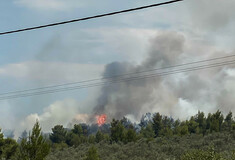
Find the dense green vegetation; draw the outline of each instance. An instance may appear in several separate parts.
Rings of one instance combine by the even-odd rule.
[[[52,128],[52,132],[49,137],[43,136],[38,121],[34,126],[31,134],[19,140],[18,143],[14,140],[9,138],[5,138],[0,133],[0,159],[7,159],[34,160],[41,160],[45,159],[50,160],[66,159],[71,160],[124,160],[128,159],[133,160],[145,160],[168,159],[194,160],[198,159],[203,160],[235,160],[235,122],[231,111],[224,117],[219,110],[213,114],[209,113],[206,117],[204,113],[199,111],[196,115],[185,121],[175,120],[170,117],[161,115],[160,113],[153,114],[150,119],[146,119],[142,118],[139,125],[133,124],[126,118],[119,120],[113,119],[110,124],[106,124],[100,127],[96,125],[77,124],[71,129],[66,129],[61,125],[57,125]]]
[[[52,152],[47,158],[49,160],[56,160],[60,159],[71,160],[82,160],[86,158],[87,152],[94,144],[97,149],[99,155],[102,160],[152,160],[180,159],[185,160],[193,159],[202,160],[205,155],[207,155],[207,157],[211,156],[211,158],[206,158],[206,160],[217,160],[214,156],[220,157],[224,157],[224,159],[235,159],[233,151],[235,148],[235,135],[230,133],[214,133],[204,136],[195,134],[179,137],[181,136],[163,137],[159,137],[149,141],[146,139],[140,139],[136,142],[132,142],[125,144],[121,142],[115,143],[110,143],[103,141],[99,143],[92,144],[88,143],[86,144],[82,144],[77,147],[72,147],[62,148],[58,150]]]
[[[37,121],[32,130],[32,134],[29,134],[29,136],[22,138],[19,139],[19,144],[14,140],[9,138],[5,139],[4,140],[3,134],[0,134],[0,142],[1,140],[0,147],[0,158],[6,160],[12,159],[13,160],[17,159],[18,160],[42,160],[46,158],[50,151],[50,147],[46,140],[43,136],[38,122]]]

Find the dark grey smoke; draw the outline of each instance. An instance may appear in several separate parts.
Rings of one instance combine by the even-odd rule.
[[[117,83],[113,85],[108,86],[104,86],[101,91],[101,95],[97,98],[97,104],[94,109],[94,114],[100,114],[104,113],[108,114],[108,117],[117,118],[119,119],[127,115],[132,115],[137,119],[141,117],[142,113],[147,112],[154,105],[149,102],[152,102],[152,99],[156,99],[153,94],[155,89],[157,91],[161,82],[161,78],[157,78],[145,79],[134,81]],[[178,59],[183,52],[184,46],[184,37],[178,33],[172,32],[165,32],[160,34],[155,38],[151,40],[151,47],[145,60],[139,65],[134,65],[127,62],[114,62],[106,65],[104,73],[104,77],[108,76],[119,75],[129,73],[137,72],[154,68],[159,67],[170,65],[177,63]],[[113,80],[118,80],[118,78],[113,78]]]
[[[101,93],[97,100],[97,104],[93,109],[94,114],[102,114],[104,113],[108,115],[108,122],[113,118],[120,119],[125,116],[133,120],[139,120],[142,114],[149,112],[158,112],[176,118],[184,119],[191,115],[196,114],[199,109],[205,112],[215,112],[218,108],[224,112],[234,111],[234,105],[235,101],[232,97],[235,93],[235,84],[234,86],[235,73],[233,65],[211,69],[191,72],[172,75],[173,76],[158,77],[133,81],[117,83],[109,86],[105,86],[101,89]],[[185,40],[184,36],[175,32],[163,32],[150,41],[151,42],[151,46],[146,57],[141,64],[137,65],[126,62],[114,62],[106,65],[103,77],[131,73],[167,66],[199,60],[206,59],[213,57],[220,57],[229,53],[213,51],[209,54],[206,50],[197,56],[191,54],[189,46],[192,46],[191,42]],[[187,60],[183,57],[190,57],[191,60]],[[113,80],[118,80],[118,78],[113,78]]]

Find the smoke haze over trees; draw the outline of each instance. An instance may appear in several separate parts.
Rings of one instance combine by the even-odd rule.
[[[38,119],[42,126],[44,132],[49,132],[52,127],[58,123],[60,123],[66,126],[71,126],[75,123],[93,123],[97,114],[106,114],[109,122],[114,118],[119,119],[125,116],[129,118],[133,121],[138,121],[143,113],[150,112],[160,112],[164,114],[175,118],[184,119],[189,118],[190,115],[197,113],[197,110],[203,110],[207,113],[216,111],[218,108],[225,113],[234,110],[233,104],[235,103],[233,96],[235,89],[233,83],[235,76],[232,66],[217,68],[165,76],[117,83],[99,88],[90,94],[88,99],[81,103],[73,98],[66,99],[57,101],[47,107],[40,113],[32,113],[27,116],[21,121],[20,126],[14,127],[15,135],[19,136],[24,129],[28,130],[33,126],[32,121]],[[150,38],[146,49],[140,61],[136,62],[129,59],[125,61],[115,61],[107,64],[101,68],[103,77],[143,71],[155,68],[158,68],[200,60],[227,55],[233,53],[219,50],[212,46],[200,46],[203,44],[193,42],[185,33],[171,31],[158,31],[148,33]],[[31,66],[30,64],[22,65],[26,68],[35,69],[32,73],[36,73],[44,64],[40,62]],[[51,75],[50,71],[55,69],[55,64],[45,65],[49,67],[41,77],[47,77]],[[73,71],[61,64],[61,71],[69,70]],[[55,78],[62,77],[62,73],[55,73]],[[110,79],[114,81],[119,80],[117,77]],[[70,75],[81,75],[75,72]],[[70,68],[80,68],[80,66],[74,66]],[[8,66],[12,69],[15,66]],[[126,78],[131,77],[128,74]],[[165,70],[170,72],[170,69]],[[181,114],[183,112],[186,114]]]
[[[201,105],[202,110],[207,104],[208,111],[215,110],[218,108],[217,107],[226,112],[231,110],[234,111],[233,102],[232,98],[228,95],[233,95],[233,92],[231,88],[233,88],[232,82],[233,76],[230,72],[229,65],[228,67],[213,69],[206,72],[202,71],[196,71],[196,73],[183,73],[175,75],[137,80],[130,82],[128,81],[106,86],[102,88],[93,112],[96,114],[106,113],[110,117],[119,119],[124,116],[130,116],[136,119],[140,118],[144,111],[158,111],[171,116],[179,118],[188,118],[189,114],[193,114]],[[184,35],[176,32],[162,32],[150,41],[151,44],[145,59],[139,64],[134,64],[127,62],[113,62],[106,65],[103,75],[104,77],[116,75],[122,75],[128,73],[134,73],[144,71],[155,68],[159,68],[190,62],[186,55],[190,54],[189,45],[186,41]],[[211,53],[206,53],[209,55],[219,54],[215,51]],[[119,76],[111,79],[119,81]],[[217,93],[212,93],[212,90],[217,90]],[[179,113],[187,111],[184,115]],[[209,81],[213,78],[213,82]],[[220,54],[224,54],[222,51]],[[142,73],[141,75],[146,75]]]
[[[103,124],[101,127],[96,124],[75,124],[72,129],[64,128],[64,125],[57,125],[52,128],[52,133],[48,134],[43,134],[37,121],[32,130],[28,135],[24,131],[21,135],[25,137],[19,137],[18,142],[10,138],[5,138],[1,132],[0,136],[0,154],[1,158],[9,158],[14,160],[18,158],[23,159],[41,160],[46,159],[63,159],[68,156],[72,159],[76,158],[81,159],[110,159],[110,157],[117,159],[135,158],[150,159],[156,159],[156,156],[163,158],[161,159],[172,158],[181,159],[181,160],[198,157],[208,157],[207,159],[216,160],[212,157],[222,158],[228,160],[235,158],[235,120],[231,111],[227,115],[223,115],[221,111],[217,110],[217,112],[206,115],[200,111],[189,119],[184,121],[174,119],[163,115],[158,112],[153,114],[149,113],[142,116],[139,124],[133,123],[125,117],[119,120],[113,119],[110,124]],[[139,150],[146,150],[145,152],[135,153]],[[118,150],[118,154],[113,154]],[[79,152],[76,151],[78,148]]]

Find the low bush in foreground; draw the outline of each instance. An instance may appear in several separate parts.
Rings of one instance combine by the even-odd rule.
[[[132,142],[125,144],[120,142],[116,143],[111,143],[104,141],[95,144],[100,160],[167,160],[165,159],[174,160],[205,160],[235,160],[235,132],[226,132],[224,133],[213,133],[209,135],[205,136],[194,134],[180,137],[178,136],[174,136],[169,138],[165,137],[159,137],[149,141],[148,139],[141,139],[136,142]],[[88,144],[82,144],[76,147],[69,147],[58,150],[54,150],[47,158],[47,160],[83,160],[87,157],[87,153],[89,149],[93,144],[86,143]]]

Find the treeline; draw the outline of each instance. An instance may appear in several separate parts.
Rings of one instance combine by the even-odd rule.
[[[219,110],[212,114],[210,113],[206,116],[203,112],[199,112],[188,120],[182,121],[173,119],[173,118],[156,113],[152,115],[149,113],[143,116],[139,124],[132,123],[126,118],[119,120],[113,119],[110,124],[105,124],[102,126],[82,124],[75,124],[72,129],[65,128],[61,125],[57,125],[52,128],[52,133],[48,136],[42,134],[38,121],[34,126],[31,133],[26,136],[25,135],[18,140],[18,143],[14,140],[10,138],[4,138],[2,133],[0,136],[0,158],[3,159],[38,160],[44,160],[50,151],[51,155],[59,150],[60,151],[69,148],[78,148],[85,145],[88,146],[103,144],[109,146],[113,146],[114,144],[118,144],[126,146],[147,143],[151,144],[163,138],[167,140],[173,139],[176,137],[183,138],[197,135],[202,138],[217,133],[234,135],[235,129],[235,122],[231,111],[225,117]],[[212,152],[209,147],[208,151],[202,150],[200,147],[195,150],[185,153],[177,153],[176,158],[187,159],[188,157],[199,156],[205,157],[206,155],[214,157],[220,157],[219,153],[215,152],[211,156]],[[94,160],[100,158],[95,147],[94,146],[86,150],[86,154],[82,153],[78,159],[83,158]],[[231,148],[230,157],[233,156],[232,152],[235,148]]]
[[[104,140],[111,143],[122,141],[123,143],[134,142],[137,140],[142,138],[146,138],[150,140],[157,137],[170,137],[174,135],[181,136],[192,134],[199,134],[206,135],[215,132],[219,132],[230,131],[235,130],[235,122],[231,111],[224,117],[220,110],[212,114],[210,113],[206,117],[204,113],[199,111],[196,115],[185,121],[175,120],[172,117],[164,116],[159,113],[154,114],[150,119],[146,119],[142,118],[140,124],[137,125],[132,123],[125,117],[121,120],[117,120],[113,119],[110,125],[105,125],[100,127],[94,135],[89,129],[93,128],[88,125],[82,124],[75,124],[72,130],[68,130],[61,125],[58,125],[52,128],[52,133],[49,138],[52,143],[52,145],[57,146],[60,144],[64,146],[77,146],[83,143],[98,143]]]

